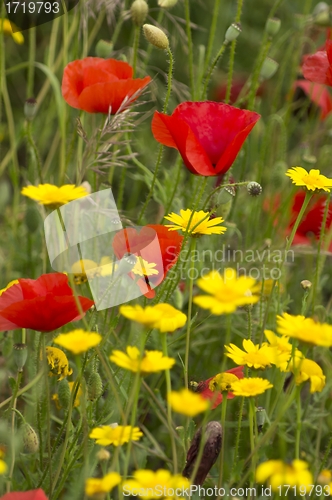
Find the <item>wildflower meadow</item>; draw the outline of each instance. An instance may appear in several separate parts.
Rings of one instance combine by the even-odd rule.
[[[0,498],[4,500],[216,499],[227,498],[252,500],[287,498],[325,499],[332,495],[332,4],[309,0],[3,0],[0,19],[0,379]]]

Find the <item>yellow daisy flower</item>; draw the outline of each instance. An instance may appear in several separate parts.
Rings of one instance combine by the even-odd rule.
[[[264,369],[270,366],[273,362],[276,357],[275,349],[265,344],[260,347],[259,345],[255,345],[251,340],[244,339],[242,344],[244,349],[244,352],[234,344],[230,344],[229,346],[225,345],[225,348],[227,352],[226,355],[233,360],[236,364],[241,365],[246,365],[249,367],[257,369]]]
[[[77,329],[68,333],[64,333],[59,335],[54,339],[54,343],[55,343],[70,351],[74,354],[80,354],[87,351],[91,348],[95,347],[101,342],[102,338],[100,334],[93,332],[87,332],[81,329]]]
[[[6,35],[8,35],[12,37],[16,44],[23,44],[24,42],[24,37],[20,31],[15,31],[19,29],[15,24],[11,22],[7,19],[0,19],[0,31],[1,31]],[[15,32],[12,32],[14,28]]]
[[[123,493],[125,497],[131,494],[136,497],[148,499],[158,499],[171,500],[180,498],[184,498],[175,493],[178,491],[184,491],[190,488],[190,483],[188,479],[179,474],[173,475],[168,470],[160,469],[156,471],[148,470],[138,470],[133,473],[133,479],[130,479],[124,482],[122,486]],[[161,494],[165,491],[165,495]]]
[[[210,380],[209,385],[209,389],[213,392],[217,391],[220,392],[228,392],[232,391],[232,383],[240,379],[235,375],[231,373],[223,372],[218,374]]]
[[[193,211],[189,209],[183,210],[182,208],[179,215],[174,212],[164,217],[166,219],[173,223],[172,225],[165,225],[170,231],[181,230],[193,235],[200,234],[223,234],[227,228],[222,226],[214,227],[225,221],[222,217],[216,217],[212,219],[209,218],[209,212],[199,211]]]
[[[186,323],[187,319],[186,315],[169,304],[161,303],[154,306],[148,306],[144,308],[138,305],[132,306],[120,306],[120,313],[127,318],[145,325],[147,327],[159,329],[161,333],[168,332],[172,332],[181,327]]]
[[[235,269],[227,268],[224,272],[224,276],[222,276],[216,271],[212,271],[201,278],[197,280],[197,284],[201,289],[210,295],[199,295],[194,298],[193,302],[202,308],[210,310],[211,313],[217,315],[226,314],[234,312],[238,307],[258,302],[259,298],[260,286],[255,284],[255,280],[249,277],[242,276],[237,277]]]
[[[280,486],[284,485],[308,487],[313,484],[313,479],[312,475],[308,469],[308,464],[304,461],[296,459],[291,464],[287,464],[280,460],[270,460],[259,465],[256,470],[256,481],[259,483],[268,483],[273,491],[280,491]]]
[[[130,441],[138,441],[143,435],[143,434],[138,427],[126,426],[120,426],[116,424],[101,426],[93,429],[89,435],[89,437],[96,440],[96,444],[103,446],[113,445],[115,446],[119,446]]]
[[[240,396],[247,397],[256,396],[264,393],[268,389],[272,388],[274,386],[267,380],[262,378],[256,377],[251,378],[244,378],[239,380],[232,383],[232,391],[235,396]]]
[[[39,184],[38,187],[30,185],[23,188],[21,194],[30,198],[36,201],[40,204],[55,207],[59,207],[71,201],[87,196],[88,194],[87,190],[83,187],[77,187],[74,185],[66,185],[59,187],[49,184]]]
[[[295,376],[295,381],[297,385],[298,385],[308,380],[310,381],[310,393],[321,392],[325,385],[326,379],[321,368],[315,361],[304,358],[296,357],[290,362],[289,369]]]
[[[98,495],[103,494],[110,492],[113,488],[121,483],[121,476],[116,472],[112,472],[101,478],[88,478],[85,483],[85,494],[89,497],[97,498]]]
[[[208,400],[204,399],[200,394],[193,392],[187,389],[183,389],[177,392],[173,391],[169,392],[167,398],[169,403],[171,407],[175,412],[180,413],[189,417],[193,417],[200,413],[204,412],[209,408],[209,404]]]
[[[321,174],[319,170],[315,169],[310,169],[309,173],[303,168],[298,166],[287,170],[286,175],[292,179],[293,183],[297,186],[302,186],[306,187],[309,191],[313,191],[322,189],[323,190],[329,192],[332,187],[332,180]]]
[[[127,346],[126,350],[127,354],[115,349],[109,359],[122,368],[135,372],[139,372],[143,375],[169,369],[174,365],[175,359],[164,356],[161,351],[145,351],[144,355],[142,358],[139,350],[137,347]]]
[[[284,312],[282,316],[277,316],[277,331],[282,335],[293,337],[310,344],[328,347],[332,346],[332,326],[325,323],[319,323],[310,318],[306,318],[300,315],[294,316]]]
[[[157,264],[155,263],[150,263],[143,259],[139,257],[136,261],[135,265],[132,269],[131,271],[135,274],[141,276],[147,276],[158,275],[159,271],[157,269],[153,269],[155,268]]]
[[[19,283],[20,282],[16,279],[17,280],[11,280],[13,281],[9,282],[7,286],[0,290],[0,296],[7,290],[12,286]]]
[[[5,474],[7,470],[7,466],[6,462],[5,462],[2,460],[0,460],[0,475],[1,475]]]
[[[60,375],[58,381],[62,380],[73,373],[73,369],[69,368],[69,363],[67,358],[64,352],[60,349],[50,346],[46,346],[46,353],[47,361],[49,365],[51,370],[49,375]]]

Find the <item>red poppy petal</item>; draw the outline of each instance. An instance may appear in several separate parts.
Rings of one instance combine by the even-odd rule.
[[[324,85],[304,80],[298,80],[294,83],[294,87],[298,87],[302,89],[307,95],[321,110],[321,119],[325,119],[328,114],[332,111],[332,97],[327,89]]]
[[[5,292],[4,291],[0,297],[0,314],[3,309],[5,309],[14,303],[25,300],[24,299],[22,289],[20,284],[16,284],[8,288]]]
[[[102,113],[107,114],[109,111],[110,106],[111,108],[111,114],[115,114],[118,110],[126,97],[130,98],[134,94],[138,91],[143,89],[151,80],[149,76],[142,79],[135,79],[121,80],[116,82],[104,83],[99,83],[83,89],[78,99],[78,106],[74,106],[91,113]],[[135,99],[139,96],[137,95]]]
[[[328,39],[326,42],[326,47],[327,57],[330,64],[331,66],[332,64],[332,40]]]
[[[96,66],[114,75],[119,79],[131,79],[133,75],[133,68],[127,63],[123,61],[119,61],[115,59],[107,59],[93,58],[98,60]]]
[[[39,296],[44,296],[48,293],[51,293],[55,295],[73,295],[73,291],[68,284],[68,276],[63,273],[48,273],[41,276],[35,280],[31,279],[18,279],[22,289],[24,299],[32,299]]]
[[[37,490],[32,490],[24,492],[14,492],[8,493],[3,496],[2,496],[0,500],[48,500],[45,493],[42,489],[35,489]]]
[[[215,174],[218,175],[227,172],[234,162],[242,146],[255,124],[258,119],[249,125],[239,132],[233,141],[227,145],[225,150],[223,154],[219,160],[215,168]]]
[[[1,311],[1,319],[8,320],[16,325],[16,328],[27,328],[45,332],[54,330],[74,320],[80,314],[73,296],[62,296],[57,297],[49,294],[45,296],[14,303]],[[84,313],[95,303],[89,299],[82,297],[78,297]],[[2,326],[0,320],[0,331],[3,331]]]
[[[305,78],[310,81],[322,84],[332,85],[332,79],[328,77],[328,71],[330,66],[326,51],[319,51],[314,54],[306,57],[303,65],[302,66],[302,71]]]
[[[170,130],[172,126],[172,117],[158,112],[157,110],[154,114],[151,125],[152,132],[155,139],[160,143],[166,146],[171,147],[177,149],[177,145],[173,138],[172,134],[171,134]]]

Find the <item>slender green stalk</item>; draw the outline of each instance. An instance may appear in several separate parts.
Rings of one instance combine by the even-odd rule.
[[[185,16],[186,25],[186,29],[188,48],[189,75],[190,83],[191,96],[192,100],[195,100],[195,87],[194,74],[193,51],[193,46],[191,30],[190,19],[190,9],[189,0],[184,0]]]
[[[174,474],[176,474],[178,470],[177,452],[172,421],[172,410],[167,398],[167,420],[169,432],[171,440],[172,454]],[[161,334],[161,338],[163,351],[164,356],[168,357],[167,334]],[[167,395],[171,392],[171,380],[170,371],[168,368],[165,372],[166,385]]]
[[[27,92],[26,97],[29,98],[33,96],[34,94],[34,72],[35,68],[34,66],[34,62],[36,58],[36,28],[32,26],[29,30],[29,64],[28,71]]]
[[[133,74],[133,78],[135,78],[136,74],[137,59],[138,53],[139,44],[141,28],[139,26],[135,26],[134,29],[134,38],[133,49],[132,60]]]
[[[36,144],[32,135],[32,122],[27,120],[26,125],[26,134],[27,142],[30,148],[33,164],[35,164],[36,168],[36,179],[37,177],[40,183],[41,183],[45,182],[43,180],[42,167],[39,153]],[[32,182],[35,179],[31,179]]]
[[[11,420],[11,439],[10,443],[11,453],[11,461],[6,489],[7,493],[9,493],[11,489],[12,481],[14,470],[16,457],[15,448],[15,440],[16,430],[15,426],[16,416],[16,412],[12,411]],[[22,378],[22,371],[17,371],[16,384],[11,400],[12,400],[12,410],[16,409],[17,401],[18,397],[17,395],[18,391]]]
[[[226,93],[225,99],[225,103],[229,103],[231,94],[232,81],[233,77],[234,66],[235,54],[237,41],[236,39],[231,42],[230,55],[229,62],[228,77]],[[243,0],[238,0],[237,7],[237,11],[235,19],[235,23],[239,23],[240,22],[243,5]]]
[[[47,404],[46,407],[46,414],[47,436],[48,463],[49,477],[49,490],[48,494],[51,499],[53,491],[52,476],[52,458],[51,435],[51,411],[50,404],[51,398],[49,382],[49,377],[47,376],[45,377],[46,395]],[[42,357],[44,365],[44,370],[47,374],[47,362],[45,346],[45,337],[42,333],[41,339],[42,337]]]
[[[255,440],[255,404],[254,400],[251,396],[249,399],[249,425],[250,439],[251,457],[252,455],[251,464],[251,472],[250,487],[252,487],[254,483],[254,477],[256,466]]]
[[[203,89],[201,93],[201,98],[203,101],[206,97],[208,85],[210,81],[213,72],[218,62],[222,57],[228,44],[225,40],[222,45],[217,54],[210,65],[206,73],[206,75],[203,82]]]
[[[135,426],[137,415],[139,395],[140,395],[141,377],[139,372],[137,372],[134,383],[132,395],[134,399],[131,408],[128,402],[128,412],[130,407],[131,416],[130,424],[132,428]],[[123,471],[123,477],[126,478],[127,476],[132,447],[132,440],[130,439],[127,445],[127,449]],[[128,413],[125,417],[128,418]]]
[[[204,73],[207,70],[211,56],[213,47],[218,19],[219,12],[221,0],[215,0],[214,3],[214,8],[212,16],[212,19],[209,31],[209,37],[206,51],[204,67]]]
[[[307,192],[300,211],[295,222],[290,236],[287,241],[285,252],[286,253],[288,252],[291,246],[295,236],[296,232],[305,212],[305,211],[308,206],[311,199],[313,195],[313,192],[311,192],[307,191]]]
[[[296,421],[296,428],[295,449],[295,458],[298,459],[300,458],[300,442],[301,434],[302,422],[301,415],[302,417],[301,398],[301,385],[299,385],[296,390],[296,403],[297,413],[296,411],[297,416]]]
[[[218,489],[222,487],[223,482],[224,464],[225,447],[226,425],[227,400],[227,391],[224,391],[222,395],[223,396],[222,403],[221,415],[222,435],[222,440],[220,458],[220,466],[218,482]]]
[[[153,195],[153,192],[160,166],[164,146],[160,143],[157,160],[149,192],[147,196],[138,218],[138,224],[140,224],[147,207]],[[171,92],[172,86],[172,80],[174,59],[170,48],[168,48],[169,62],[168,81],[167,86],[167,90],[164,104],[163,109],[163,113],[167,113],[168,104]]]
[[[242,427],[242,420],[244,404],[244,397],[242,397],[241,400],[240,404],[238,422],[236,436],[235,440],[234,453],[233,463],[231,471],[231,480],[233,480],[233,475],[235,472],[237,465],[239,457],[239,446]]]
[[[193,289],[194,281],[193,272],[195,269],[195,260],[191,258],[191,264],[188,271],[189,281],[189,288],[188,305],[187,322],[186,337],[185,358],[184,369],[185,387],[188,388],[189,386],[189,379],[188,375],[189,369],[189,358],[190,344],[191,322],[192,309]],[[194,255],[196,246],[196,241],[195,237],[192,237],[191,244],[191,254]]]

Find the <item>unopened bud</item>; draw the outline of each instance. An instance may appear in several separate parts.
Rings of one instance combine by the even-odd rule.
[[[261,80],[267,80],[273,77],[277,70],[278,70],[279,64],[271,58],[267,57],[264,61],[260,72],[260,76]]]
[[[242,31],[242,29],[240,23],[232,23],[227,30],[225,34],[225,42],[228,43],[233,42],[231,41],[236,40]]]
[[[59,403],[62,408],[68,408],[70,403],[71,393],[69,385],[67,379],[64,379],[59,382],[58,389],[58,397]]]
[[[264,408],[262,407],[257,407],[256,410],[256,416],[257,426],[258,432],[262,432],[266,419],[266,412]]]
[[[28,352],[27,347],[27,345],[22,343],[15,343],[13,347],[14,347],[13,356],[19,372],[23,371],[23,368],[27,359]]]
[[[101,448],[96,454],[96,458],[97,456],[98,461],[106,461],[110,459],[111,455],[109,451],[104,448]]]
[[[131,254],[127,253],[129,254],[125,254],[122,258],[117,264],[118,265],[117,270],[119,273],[124,274],[128,273],[132,270],[135,265],[137,261],[137,257],[135,255]]]
[[[177,287],[174,292],[173,297],[174,302],[177,309],[182,310],[184,300],[183,298],[183,294],[178,287]]]
[[[155,46],[156,47],[162,50],[167,50],[169,47],[169,42],[167,37],[165,33],[160,29],[152,25],[148,24],[144,24],[143,27],[144,34],[148,42]]]
[[[113,52],[113,44],[114,43],[103,40],[99,40],[96,45],[95,51],[97,56],[97,57],[104,58],[110,58]]]
[[[90,401],[94,401],[96,400],[102,395],[103,391],[103,386],[101,378],[98,372],[92,372],[88,380],[87,388],[87,392],[88,400]]]
[[[24,113],[25,117],[28,121],[32,121],[36,114],[37,110],[37,101],[33,98],[31,97],[26,100],[24,106]]]
[[[315,7],[313,11],[313,22],[317,25],[323,27],[330,27],[332,24],[332,12],[329,6],[324,2],[319,2]]]
[[[301,283],[302,288],[307,291],[308,290],[311,288],[312,284],[312,282],[308,280],[302,280]]]
[[[175,6],[178,1],[179,0],[158,0],[158,6],[165,8],[170,8],[174,6]]]
[[[142,26],[147,16],[148,12],[148,5],[146,1],[144,0],[134,0],[134,1],[131,6],[130,13],[131,11],[131,16],[133,23],[137,26]]]
[[[30,453],[28,454],[36,453],[39,449],[39,441],[38,436],[35,430],[27,423],[25,423],[23,427],[23,437],[24,453]]]
[[[255,197],[260,195],[262,192],[262,187],[259,183],[252,181],[247,184],[247,190],[250,195],[251,196]]]
[[[267,33],[269,37],[274,37],[279,31],[281,24],[281,23],[280,19],[276,18],[268,18],[265,28],[266,32]]]

